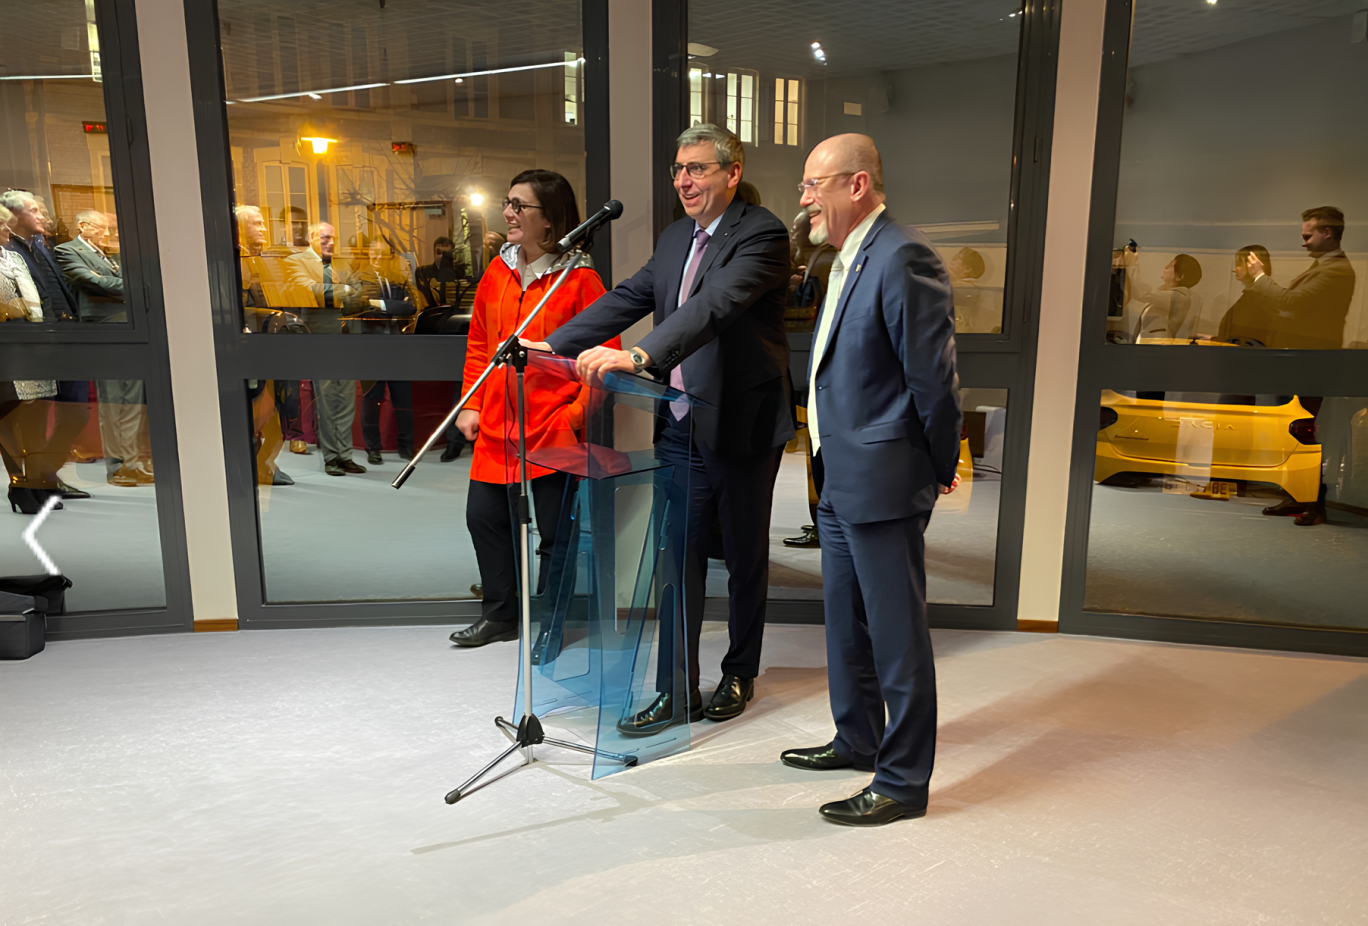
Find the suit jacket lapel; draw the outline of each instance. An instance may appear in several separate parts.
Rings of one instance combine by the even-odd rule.
[[[679,292],[685,265],[691,253],[693,239],[685,234],[685,246],[664,252],[669,255],[662,260],[662,272],[666,274],[664,290],[664,301],[661,307],[663,318],[672,314],[677,307],[679,300]]]
[[[818,360],[819,368],[830,352],[830,348],[836,337],[841,320],[853,289],[867,262],[867,251],[877,237],[882,228],[890,221],[887,209],[876,218],[860,248],[856,253],[854,266],[846,269],[841,292],[830,327],[822,356]],[[821,322],[820,316],[817,322],[819,329]]]
[[[688,296],[694,295],[698,290],[708,270],[716,257],[728,242],[735,226],[740,222],[745,203],[737,196],[729,206],[719,223],[716,233],[709,241],[694,279],[692,288]],[[683,274],[682,266],[679,274]]]

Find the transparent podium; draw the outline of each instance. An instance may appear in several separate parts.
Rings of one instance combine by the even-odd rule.
[[[654,446],[657,427],[672,410],[678,416],[697,399],[639,376],[610,372],[596,385],[581,384],[571,359],[529,350],[525,374],[529,411],[525,453],[530,477],[552,471],[568,474],[550,555],[542,544],[532,584],[530,623],[531,659],[522,656],[512,717],[524,715],[524,686],[530,684],[532,710],[551,734],[568,734],[582,751],[593,751],[593,778],[688,749],[690,737],[687,719],[647,733],[620,730],[618,722],[646,709],[662,693],[671,693],[681,712],[688,713],[683,604],[683,577],[689,474],[657,459]],[[515,373],[507,368],[506,449],[516,459],[518,434]],[[533,397],[557,396],[549,410]]]

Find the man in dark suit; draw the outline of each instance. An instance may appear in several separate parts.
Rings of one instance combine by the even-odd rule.
[[[1345,223],[1343,212],[1334,206],[1322,206],[1302,212],[1302,246],[1315,261],[1285,287],[1273,282],[1259,255],[1251,250],[1245,254],[1245,290],[1262,298],[1272,314],[1271,335],[1266,346],[1271,348],[1340,349],[1344,343],[1344,326],[1356,287],[1356,276],[1341,244]]]
[[[847,825],[876,825],[924,814],[935,748],[936,706],[934,667],[926,613],[923,536],[937,496],[955,488],[961,428],[950,279],[936,252],[922,233],[895,223],[884,208],[881,159],[870,137],[842,134],[818,144],[806,162],[802,204],[811,214],[813,241],[827,240],[838,249],[817,326],[810,363],[809,421],[820,500],[817,515],[821,545],[830,697],[837,735],[828,745],[784,751],[782,762],[803,769],[859,768],[875,772],[871,785],[847,800],[821,806],[822,817]]]
[[[124,302],[124,284],[119,267],[105,251],[109,228],[109,218],[98,210],[84,210],[76,216],[78,235],[75,239],[56,246],[52,253],[68,284],[76,295],[78,318],[84,322],[127,322],[127,314]]]
[[[76,297],[66,283],[61,269],[46,245],[47,224],[41,202],[29,192],[10,190],[0,195],[0,203],[13,213],[10,242],[6,247],[19,255],[26,265],[40,297],[44,322],[76,322],[78,318]],[[58,381],[54,412],[54,425],[44,452],[52,459],[67,460],[76,439],[89,419],[89,386],[87,381]],[[89,494],[58,480],[58,487],[66,500],[89,498]]]
[[[588,380],[608,371],[648,372],[705,401],[707,406],[668,409],[656,454],[674,466],[678,480],[687,476],[690,493],[689,536],[686,543],[684,611],[687,637],[662,627],[656,701],[646,710],[622,720],[618,728],[628,734],[648,734],[685,721],[730,719],[742,713],[751,699],[759,669],[769,570],[769,528],[774,484],[784,444],[793,437],[788,345],[782,323],[789,273],[787,229],[772,213],[737,197],[745,153],[737,137],[706,123],[681,134],[672,176],[687,216],[666,228],[646,266],[551,335],[547,345],[558,354],[579,354],[579,373]],[[707,540],[715,514],[720,517],[729,579],[729,649],[721,664],[722,680],[705,708],[699,693],[698,647],[703,616]],[[629,352],[596,347],[650,313],[656,327]],[[678,704],[672,694],[678,687],[688,692],[688,705]],[[686,654],[675,653],[674,641],[682,637]],[[687,673],[687,681],[675,678],[676,668]]]

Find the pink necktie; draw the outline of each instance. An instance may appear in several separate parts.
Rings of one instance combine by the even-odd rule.
[[[696,229],[694,250],[684,276],[677,305],[681,305],[686,301],[691,290],[710,237],[706,230]],[[681,363],[672,369],[670,375],[670,386],[681,392],[686,392],[684,383]],[[688,410],[688,403],[682,400],[670,403],[671,414],[676,420],[680,420]]]

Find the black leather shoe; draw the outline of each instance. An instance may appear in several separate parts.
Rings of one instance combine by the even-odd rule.
[[[351,460],[342,460],[337,465],[341,468],[343,472],[351,474],[361,474],[367,472],[366,468],[358,464]]]
[[[823,818],[834,823],[852,826],[879,826],[904,818],[912,819],[925,816],[926,806],[908,805],[876,793],[870,788],[866,788],[857,794],[846,800],[829,803],[821,806],[819,812]]]
[[[90,499],[90,493],[80,490],[65,483],[59,481],[57,485],[58,490],[64,500]]]
[[[824,746],[785,750],[780,757],[782,763],[791,767],[807,770],[815,770],[819,771],[852,768],[862,771],[873,771],[872,765],[867,763],[857,763],[854,759],[842,755],[836,752],[832,743]]]
[[[735,718],[745,711],[747,703],[754,698],[754,679],[744,679],[728,674],[723,677],[710,702],[703,712],[706,718],[715,721],[723,721]]]
[[[785,546],[793,548],[820,548],[820,542],[815,525],[803,525],[800,536],[787,538],[782,541]]]
[[[340,463],[333,462],[325,463],[325,474],[332,476],[346,476],[347,472]]]
[[[367,458],[368,464],[375,465],[383,465],[384,461],[382,454],[378,451],[367,451]]]
[[[677,711],[673,695],[669,693],[660,694],[649,707],[633,716],[620,720],[617,725],[618,731],[627,736],[645,736],[657,733],[672,726],[688,722],[693,723],[701,720],[704,714],[699,691],[694,691],[689,695],[690,711]]]
[[[493,623],[482,617],[466,628],[451,634],[449,640],[461,647],[477,647],[496,642],[512,641],[518,639],[519,633],[517,624],[505,624]]]
[[[276,486],[291,486],[295,484],[292,478],[277,468],[272,474],[271,485]]]

